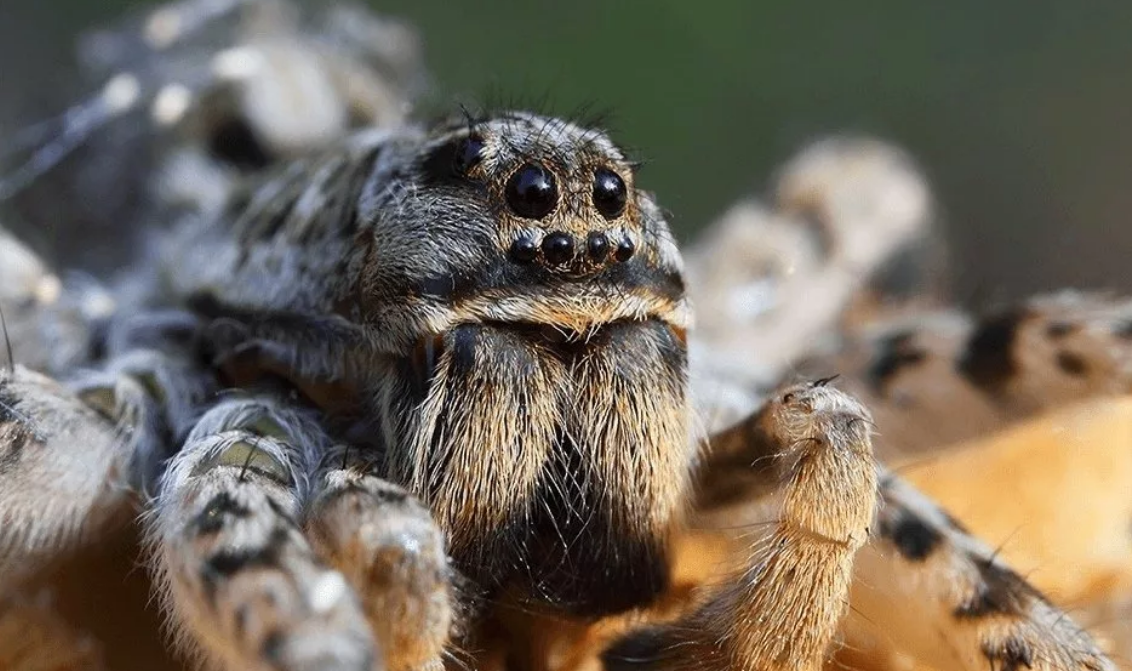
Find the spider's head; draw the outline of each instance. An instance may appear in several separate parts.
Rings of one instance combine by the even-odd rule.
[[[491,223],[500,260],[548,279],[592,277],[615,266],[632,262],[640,246],[656,243],[644,238],[665,225],[634,186],[633,167],[607,137],[563,121],[515,113],[496,120],[454,129],[427,153],[422,168],[427,178],[455,185],[462,182],[476,195]]]
[[[375,239],[371,247],[368,315],[387,322],[390,302],[400,312],[406,295],[430,320],[421,330],[439,334],[457,323],[486,321],[543,324],[571,334],[584,334],[597,325],[625,319],[660,318],[682,333],[689,325],[690,312],[685,296],[682,260],[663,214],[650,194],[636,188],[633,164],[603,132],[586,129],[566,121],[523,113],[510,113],[488,120],[442,126],[410,149],[410,174],[389,174],[402,166],[402,160],[390,160],[384,172],[381,161],[363,202],[373,203]]]
[[[632,166],[605,134],[555,119],[515,112],[482,122],[446,127],[388,150],[388,158],[380,157],[361,202],[372,229],[360,290],[363,318],[403,359],[398,375],[382,395],[384,413],[398,429],[390,438],[393,476],[427,503],[446,534],[459,569],[488,588],[508,588],[585,613],[616,611],[648,601],[665,585],[667,531],[683,500],[691,454],[687,425],[685,331],[688,320],[680,257],[658,206],[636,187]]]

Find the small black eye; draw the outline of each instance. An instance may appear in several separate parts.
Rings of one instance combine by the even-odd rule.
[[[631,238],[625,236],[619,243],[614,253],[615,260],[619,262],[626,262],[635,254],[635,244]]]
[[[618,174],[606,168],[600,168],[595,171],[593,197],[595,206],[601,215],[607,219],[612,219],[621,215],[625,208],[627,197],[626,185]]]
[[[543,240],[542,247],[544,256],[547,262],[552,265],[560,265],[566,263],[572,259],[574,254],[574,241],[571,235],[560,231],[551,233]]]
[[[604,233],[597,231],[592,231],[586,238],[586,252],[594,263],[601,263],[609,253],[609,240]]]
[[[506,197],[509,207],[520,217],[531,219],[540,219],[550,213],[556,205],[557,193],[553,174],[539,164],[529,163],[521,167],[509,180],[506,187]]]
[[[513,242],[510,249],[510,255],[517,262],[525,264],[532,262],[537,257],[537,246],[535,240],[528,235],[524,235]]]
[[[483,141],[479,136],[472,135],[460,141],[456,149],[453,161],[454,169],[461,174],[465,174],[475,166],[482,158],[482,151],[484,147]]]

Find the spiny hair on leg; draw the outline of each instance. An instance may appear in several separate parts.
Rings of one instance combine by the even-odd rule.
[[[371,456],[341,444],[328,452],[316,477],[306,521],[307,535],[318,554],[344,575],[357,592],[385,657],[387,671],[439,671],[443,667],[448,643],[456,631],[458,617],[453,568],[449,565],[444,538],[427,509],[407,491],[375,475]]]
[[[171,461],[147,525],[156,580],[179,647],[230,668],[369,671],[377,658],[377,649],[360,605],[343,574],[323,565],[303,535],[300,523],[303,483],[311,446],[297,441],[318,439],[299,413],[282,408],[277,398],[261,396],[225,401],[203,415],[179,453]]]
[[[310,491],[311,474],[318,468],[326,453],[333,445],[333,441],[319,423],[319,415],[315,410],[300,403],[292,391],[272,386],[272,389],[233,390],[199,417],[186,439],[186,444],[204,440],[211,436],[238,429],[278,441],[291,451],[293,457],[282,463],[289,464],[289,477],[304,502]]]
[[[759,435],[769,448],[773,471],[782,484],[772,531],[748,549],[747,567],[690,614],[674,622],[629,634],[602,655],[607,667],[613,669],[788,669],[818,669],[824,662],[846,608],[855,554],[866,543],[875,514],[877,482],[871,447],[871,419],[866,409],[851,397],[820,382],[782,389],[738,431]]]

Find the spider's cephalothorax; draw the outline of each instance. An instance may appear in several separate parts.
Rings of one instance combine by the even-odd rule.
[[[459,568],[485,587],[515,586],[533,596],[584,611],[611,611],[646,601],[664,586],[666,532],[681,500],[691,456],[687,425],[685,343],[688,314],[678,252],[655,202],[635,187],[632,166],[605,135],[560,120],[507,113],[494,119],[423,132],[373,133],[350,139],[345,149],[287,172],[259,189],[234,217],[193,224],[186,234],[201,263],[169,263],[176,289],[208,305],[213,316],[240,317],[276,350],[273,364],[299,383],[344,378],[370,398],[371,427],[389,479],[406,486],[431,508]],[[353,356],[317,357],[293,347],[302,319],[328,316],[350,334],[321,348],[353,350]]]

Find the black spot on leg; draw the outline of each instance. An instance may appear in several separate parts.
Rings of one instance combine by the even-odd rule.
[[[984,319],[970,336],[963,354],[957,364],[958,370],[973,383],[981,387],[993,390],[1003,385],[1017,373],[1017,365],[1013,357],[1013,350],[1016,338],[1021,326],[1030,315],[1029,311],[1022,309],[1007,312]]]
[[[1087,375],[1088,371],[1088,366],[1084,358],[1077,354],[1062,350],[1057,353],[1056,358],[1059,369],[1068,375],[1075,377],[1083,377]]]
[[[281,505],[272,498],[267,498],[266,502],[273,512],[276,515],[287,524],[296,529],[300,529],[301,527],[296,519]]]
[[[250,513],[249,509],[237,501],[227,493],[221,493],[211,499],[207,504],[204,510],[195,518],[191,524],[200,535],[209,535],[217,533],[232,519],[239,519],[246,518]]]
[[[923,561],[930,555],[943,540],[942,535],[922,519],[906,511],[899,514],[895,520],[883,520],[880,526],[880,533],[890,539],[904,558],[910,561]]]
[[[991,664],[991,668],[1003,671],[1018,671],[1023,668],[1032,669],[1034,660],[1033,651],[1027,642],[1016,636],[1012,636],[999,643],[985,643],[982,648],[982,652]]]
[[[229,579],[236,574],[252,568],[278,567],[281,553],[290,537],[289,528],[277,527],[271,533],[261,547],[239,548],[241,549],[224,548],[214,554],[205,561],[201,570],[201,579],[209,601],[213,600],[220,582]]]
[[[1028,601],[1042,597],[1011,570],[990,560],[980,559],[975,562],[978,573],[978,581],[973,595],[954,610],[953,615],[959,619],[974,619],[996,615],[1011,615],[1020,616],[1025,614]]]
[[[392,488],[368,488],[358,487],[359,492],[376,504],[381,506],[400,505],[406,503],[410,498],[409,494],[403,490]]]
[[[265,636],[260,651],[262,659],[273,666],[282,666],[286,637],[280,630],[274,630]]]
[[[927,357],[926,351],[914,344],[914,331],[903,331],[883,339],[879,349],[879,354],[873,361],[868,372],[869,383],[875,393],[884,395],[886,385],[904,368],[917,365],[923,362]]]

